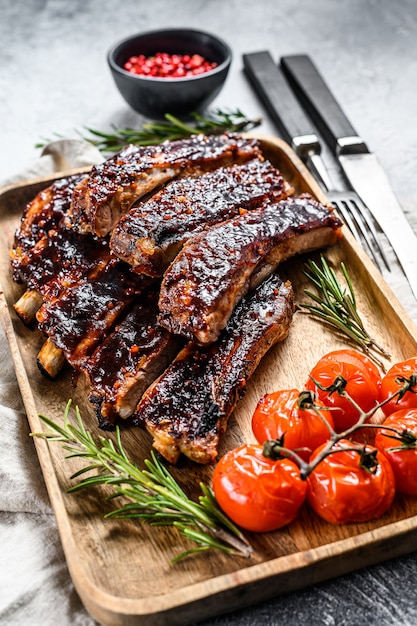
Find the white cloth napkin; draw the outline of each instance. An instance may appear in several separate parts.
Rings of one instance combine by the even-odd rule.
[[[0,328],[0,525],[0,624],[6,626],[92,626],[96,623],[85,610],[75,591],[68,572],[55,521],[32,440],[4,331]],[[46,146],[39,159],[28,168],[15,176],[0,182],[7,185],[74,168],[78,168],[103,161],[103,156],[94,146],[82,140],[58,140]]]
[[[23,170],[11,176],[4,180],[0,181],[0,185],[4,186],[35,178],[47,176],[56,172],[79,168],[100,163],[104,160],[102,153],[92,144],[84,140],[70,139],[62,139],[48,143],[43,149],[39,158],[35,160]]]

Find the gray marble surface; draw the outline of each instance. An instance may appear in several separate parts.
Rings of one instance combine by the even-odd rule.
[[[40,156],[34,145],[40,140],[58,135],[74,137],[87,126],[105,130],[112,126],[139,126],[143,120],[128,108],[114,86],[105,59],[108,48],[116,41],[137,31],[168,26],[186,26],[202,28],[216,32],[230,43],[234,53],[232,69],[224,89],[214,104],[223,107],[240,108],[249,116],[264,115],[263,132],[278,134],[248,84],[242,71],[241,53],[269,49],[275,58],[285,54],[308,53],[314,58],[357,130],[378,155],[407,216],[417,231],[417,0],[278,0],[133,0],[0,0],[0,184],[31,164]],[[417,623],[417,597],[415,591],[417,560],[415,553],[361,571],[249,608],[205,621],[204,626],[288,625],[411,626]],[[72,588],[65,566],[59,566],[57,582],[68,598],[64,605],[52,601],[44,614],[36,610],[37,594],[16,596],[7,593],[7,583],[0,589],[0,623],[24,625],[92,624]],[[397,272],[385,276],[413,318],[417,319],[415,304],[401,275]],[[0,565],[4,581],[10,555],[6,560],[7,545],[2,543]],[[29,564],[23,559],[14,567],[13,576],[23,576]],[[51,542],[57,564],[63,559],[59,544],[54,538]],[[2,528],[8,528],[17,520],[1,513]],[[42,533],[42,524],[34,519],[27,532]],[[331,171],[338,177],[338,169],[326,151],[325,158]],[[38,599],[48,603],[40,589]],[[38,471],[34,462],[31,471]]]

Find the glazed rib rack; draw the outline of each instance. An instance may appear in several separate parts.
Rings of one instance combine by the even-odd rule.
[[[197,178],[188,176],[171,182],[146,202],[141,202],[121,218],[113,230],[110,245],[114,254],[131,265],[135,272],[157,277],[162,275],[188,239],[210,226],[238,215],[245,211],[254,209],[269,201],[277,201],[285,198],[292,194],[293,190],[278,171],[267,161],[255,159],[246,164],[220,168],[204,174]]]
[[[94,406],[100,428],[112,428],[119,417],[147,429],[154,438],[154,446],[172,463],[182,454],[202,464],[215,460],[220,437],[235,406],[244,393],[246,382],[267,350],[288,335],[293,312],[292,285],[283,282],[275,272],[281,260],[298,253],[330,245],[339,240],[341,223],[330,208],[317,203],[311,197],[293,198],[294,191],[278,170],[263,157],[258,141],[231,134],[213,138],[196,137],[151,148],[127,147],[86,176],[61,179],[36,196],[24,211],[11,254],[13,278],[28,288],[14,306],[25,324],[35,323],[47,339],[38,356],[40,370],[54,379],[65,362],[85,375],[90,389],[88,396]],[[210,322],[201,333],[190,332],[190,322],[198,318],[197,293],[204,293]],[[177,321],[181,317],[189,321],[182,325]],[[167,389],[172,401],[167,403]]]
[[[74,190],[68,219],[72,226],[82,232],[91,232],[99,236],[105,236],[113,229],[120,217],[128,211],[136,201],[174,178],[189,175],[197,176],[203,172],[216,169],[220,166],[246,162],[261,156],[258,142],[253,139],[245,139],[235,135],[224,134],[217,136],[197,135],[185,140],[167,141],[157,146],[140,147],[129,145],[113,157],[94,167],[89,175]]]

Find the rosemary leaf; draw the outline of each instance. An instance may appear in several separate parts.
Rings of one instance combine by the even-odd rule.
[[[176,557],[175,557],[170,561],[174,563],[184,559],[185,558],[189,556],[198,552],[202,552],[207,550],[208,549],[206,546],[202,546],[202,547],[191,550],[185,551]]]
[[[351,281],[346,268],[345,264],[342,261],[341,265],[341,268],[345,279],[348,286],[351,297],[353,304],[353,306],[356,310],[356,299]]]
[[[317,306],[307,303],[300,303],[300,308],[306,310],[314,316],[324,321],[344,334],[382,367],[385,367],[375,353],[382,355],[387,359],[391,358],[387,351],[374,340],[365,328],[357,307],[357,303],[352,283],[345,265],[341,262],[341,270],[347,286],[344,286],[340,283],[334,270],[330,267],[325,258],[321,255],[321,266],[311,259],[306,263],[304,274],[312,283],[316,287],[317,293],[305,288],[304,293],[315,302]]]
[[[179,529],[182,534],[188,538],[208,548],[215,548],[224,551],[224,544],[212,538],[207,538],[206,533],[199,531],[182,524],[178,522],[174,522],[175,527]]]
[[[112,488],[112,494],[106,499],[123,498],[123,504],[118,508],[106,514],[105,518],[138,518],[152,525],[174,526],[184,537],[198,545],[173,558],[175,561],[203,549],[217,549],[227,553],[248,557],[253,550],[240,531],[220,509],[209,486],[201,482],[200,487],[202,494],[197,502],[189,498],[165,466],[151,452],[151,458],[144,461],[145,469],[140,469],[129,460],[121,442],[120,428],[116,428],[116,444],[110,439],[100,436],[97,443],[90,432],[86,430],[78,408],[75,409],[77,426],[69,421],[69,413],[71,401],[65,409],[63,427],[45,416],[39,416],[48,428],[47,432],[32,433],[32,435],[44,438],[51,442],[61,442],[63,449],[70,453],[64,458],[82,457],[90,462],[72,475],[70,479],[80,479],[67,491],[74,493],[84,489],[104,485]],[[82,478],[87,473],[96,472]]]
[[[104,132],[88,127],[84,130],[89,134],[78,133],[83,139],[91,143],[103,152],[113,153],[117,152],[127,144],[143,146],[158,144],[168,140],[175,140],[185,138],[193,134],[220,134],[224,132],[246,132],[260,125],[262,119],[248,119],[239,109],[229,112],[218,109],[209,113],[204,117],[196,113],[192,113],[190,125],[169,113],[165,114],[165,121],[144,123],[141,129],[125,128],[118,128],[112,125],[112,132]],[[43,148],[49,141],[45,139],[36,144],[36,148]],[[60,137],[56,133],[54,137]]]
[[[188,135],[195,133],[196,127],[198,126],[198,122],[194,127],[187,124],[181,120],[170,114],[166,114],[165,117],[167,121],[175,127],[182,131]],[[204,127],[206,131],[214,127],[210,123],[208,124],[204,120]],[[199,123],[203,126],[203,121],[200,117]]]

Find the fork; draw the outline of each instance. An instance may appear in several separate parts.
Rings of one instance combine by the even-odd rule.
[[[389,272],[389,263],[379,241],[379,237],[374,225],[372,216],[368,214],[364,203],[354,191],[339,191],[335,189],[321,157],[321,145],[312,122],[307,115],[292,91],[279,65],[275,64],[268,50],[254,53],[243,54],[243,61],[245,73],[283,137],[289,142],[296,153],[305,164],[324,190],[329,200],[354,236],[373,260],[378,269],[382,272],[381,259]]]
[[[389,272],[390,266],[385,253],[381,245],[380,240],[371,215],[367,213],[367,208],[356,192],[347,190],[339,191],[334,188],[329,175],[324,165],[310,165],[310,169],[319,183],[322,187],[327,197],[355,238],[364,248],[367,253],[373,260],[378,269],[382,272],[381,260]],[[314,155],[310,155],[310,161],[314,161]]]

